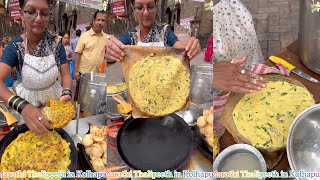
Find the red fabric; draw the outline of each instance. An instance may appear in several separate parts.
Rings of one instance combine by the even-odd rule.
[[[206,63],[207,62],[211,62],[212,61],[213,49],[213,37],[210,37],[207,43],[207,46],[204,59]]]

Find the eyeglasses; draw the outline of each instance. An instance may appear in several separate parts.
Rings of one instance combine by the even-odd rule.
[[[39,16],[37,15],[39,15],[41,19],[46,20],[48,20],[50,18],[51,14],[50,12],[43,12],[39,13],[34,11],[23,11],[25,14],[27,18],[37,19],[35,18]]]
[[[156,12],[157,9],[156,6],[146,6],[148,7],[143,6],[139,7],[141,6],[137,7],[134,7],[134,9],[139,13],[143,13],[146,9],[149,13],[153,13]]]

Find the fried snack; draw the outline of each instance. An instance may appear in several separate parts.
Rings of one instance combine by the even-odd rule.
[[[94,170],[98,172],[103,171],[105,170],[107,163],[107,142],[106,140],[108,127],[104,125],[101,129],[99,126],[91,125],[90,128],[90,133],[85,135],[81,143],[85,146],[85,150],[86,154],[91,158],[90,162],[93,167]],[[92,139],[93,144],[90,144],[91,142],[90,136]],[[84,138],[85,139],[90,139],[85,141]],[[86,142],[86,141],[88,141],[90,142]]]
[[[97,144],[93,144],[90,148],[89,146],[90,150],[87,152],[91,153],[87,155],[89,155],[91,159],[96,158],[100,158],[103,154],[104,153],[102,147],[101,149],[100,145]]]
[[[207,123],[206,116],[200,116],[197,120],[197,126],[200,128],[204,128],[205,127]]]
[[[90,147],[93,143],[93,141],[94,143],[93,138],[91,134],[86,134],[82,139],[81,143],[86,147]]]
[[[101,141],[97,142],[97,143],[102,149],[104,153],[107,151],[107,142],[108,141],[105,140]]]
[[[190,90],[190,75],[186,68],[181,60],[172,56],[153,56],[151,55],[142,60],[135,63],[132,67],[129,73],[129,89],[130,95],[132,99],[142,112],[146,113],[153,116],[163,116],[172,113],[181,109],[186,103],[188,99]]]
[[[203,116],[198,117],[197,121],[196,123],[199,129],[201,135],[202,134],[205,138],[205,139],[210,146],[211,146],[213,151],[213,155],[215,156],[218,154],[219,146],[219,138],[216,133],[213,126],[214,115],[213,112],[213,107],[209,108],[211,109],[203,110]]]
[[[235,108],[233,112],[233,119],[238,131],[242,135],[254,146],[258,148],[280,148],[286,145],[288,132],[291,125],[296,116],[305,109],[315,104],[315,102],[312,96],[308,90],[302,87],[283,81],[267,82],[267,87],[260,91],[244,95]]]
[[[41,136],[37,135],[30,131],[20,134],[16,139],[11,142],[2,155],[0,169],[6,172],[14,172],[26,170],[33,170],[39,172],[43,170],[49,172],[55,172],[62,171],[67,172],[69,164],[71,163],[70,159],[69,159],[71,151],[69,147],[69,143],[60,136],[56,131],[52,131],[46,134]]]
[[[60,101],[60,100],[49,99],[47,105],[45,106],[43,110],[43,114],[50,120],[51,120],[51,124],[52,128],[62,128],[69,124],[72,119],[74,116],[75,112],[74,107],[71,102],[67,101],[69,102]]]
[[[105,152],[102,157],[103,162],[105,165],[106,167],[107,165],[107,152]]]
[[[106,135],[104,129],[100,129],[100,127],[98,130],[90,131],[90,133],[92,136],[94,141],[96,142],[103,141],[105,139]]]
[[[95,125],[91,125],[90,128],[90,134],[93,133],[99,132],[100,131],[100,127]]]
[[[91,163],[93,167],[96,172],[101,172],[105,171],[105,165],[102,159],[103,158],[94,158],[90,160],[90,164]]]

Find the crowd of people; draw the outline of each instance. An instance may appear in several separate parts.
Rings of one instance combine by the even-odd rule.
[[[50,34],[47,29],[51,14],[49,10],[49,1],[45,0],[24,0],[20,1],[22,21],[25,31],[18,37],[9,42],[7,38],[1,50],[2,55],[0,63],[0,99],[7,103],[11,107],[22,114],[23,119],[30,130],[38,134],[43,134],[49,132],[51,126],[48,120],[42,115],[40,107],[47,102],[49,98],[59,99],[63,101],[68,101],[72,100],[72,76],[77,82],[77,88],[74,99],[76,101],[79,88],[79,82],[81,74],[91,72],[99,73],[101,64],[106,60],[109,62],[117,62],[123,60],[125,55],[124,49],[124,45],[151,46],[181,48],[185,49],[188,57],[191,60],[201,52],[199,39],[192,37],[184,44],[180,41],[172,30],[166,25],[161,23],[156,20],[157,10],[157,0],[132,0],[133,14],[138,23],[138,26],[128,31],[118,38],[103,32],[107,24],[107,15],[106,11],[96,11],[93,17],[91,29],[81,34],[80,30],[76,30],[76,37],[70,42],[70,32],[61,32],[60,37]],[[261,90],[265,85],[258,76],[254,74],[249,70],[242,68],[240,65],[246,62],[246,58],[242,58],[232,63],[228,62],[219,62],[214,64],[213,79],[213,87],[220,90],[228,91],[243,92],[248,93],[254,90]],[[10,76],[12,71],[16,73],[16,79],[13,85],[15,95],[7,88],[5,83]]]

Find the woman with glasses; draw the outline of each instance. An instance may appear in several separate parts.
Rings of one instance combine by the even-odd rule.
[[[138,21],[139,25],[134,29],[126,33],[117,39],[115,37],[109,36],[107,42],[107,51],[106,56],[109,61],[122,61],[125,55],[123,50],[125,45],[144,45],[149,46],[153,45],[158,46],[168,46],[176,48],[185,48],[190,59],[194,58],[200,51],[200,45],[198,40],[191,37],[185,46],[181,43],[173,32],[166,26],[155,21],[157,10],[157,0],[131,0],[133,7],[134,18]],[[213,87],[223,91],[230,91],[244,93],[249,93],[264,88],[265,84],[260,80],[260,77],[247,70],[243,69],[240,65],[245,63],[247,59],[245,58],[241,58],[233,63],[220,62],[214,64]]]
[[[184,48],[187,52],[188,57],[191,59],[195,57],[200,51],[200,47],[199,40],[193,37],[189,39],[186,45],[179,41],[177,37],[171,29],[166,25],[160,23],[155,20],[157,12],[157,0],[131,0],[133,7],[133,12],[135,19],[139,22],[138,26],[134,29],[127,32],[119,38],[119,40],[114,37],[108,37],[107,44],[107,59],[110,61],[118,61],[122,60],[125,55],[123,51],[124,45],[129,45],[152,46],[164,46],[178,48]]]
[[[52,35],[46,30],[51,16],[49,9],[49,0],[20,0],[22,22],[25,28],[25,32],[19,37],[9,42],[3,53],[2,59],[0,63],[0,98],[15,110],[22,114],[23,119],[30,130],[37,134],[43,134],[48,133],[51,128],[49,121],[43,116],[39,107],[45,104],[49,98],[58,99],[65,101],[71,100],[71,94],[72,80],[69,71],[65,50],[61,41],[58,42],[56,37]],[[4,82],[14,67],[16,67],[18,76],[21,77],[19,82],[15,82],[15,88],[16,96],[4,86]],[[61,75],[62,83],[62,87],[57,80]]]

